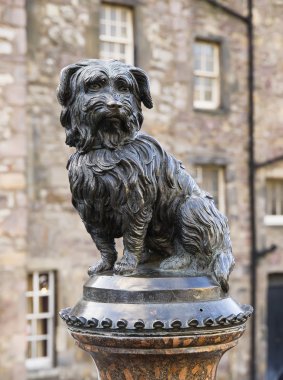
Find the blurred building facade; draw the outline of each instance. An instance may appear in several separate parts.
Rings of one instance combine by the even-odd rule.
[[[250,252],[251,248],[248,149],[248,53],[247,26],[241,19],[205,0],[115,0],[103,2],[92,0],[2,0],[0,6],[0,137],[0,255],[1,307],[0,378],[6,380],[33,379],[88,380],[96,378],[94,367],[85,353],[75,347],[57,316],[59,309],[73,305],[80,297],[88,266],[97,259],[98,253],[71,204],[66,165],[71,150],[64,143],[64,131],[59,122],[60,109],[56,99],[56,89],[61,68],[82,58],[118,58],[143,68],[149,74],[154,110],[144,110],[144,130],[157,138],[167,150],[179,158],[202,186],[213,194],[219,207],[229,218],[233,246],[237,264],[231,276],[231,293],[241,303],[250,303]],[[256,169],[256,217],[258,250],[263,251],[274,243],[277,247],[271,254],[261,257],[257,264],[258,284],[256,291],[257,303],[256,354],[257,379],[277,380],[283,371],[281,367],[283,326],[282,322],[283,270],[283,160],[273,160],[283,154],[283,109],[282,105],[283,87],[283,0],[254,0],[255,100],[255,157],[257,163],[271,162]],[[237,347],[223,357],[217,379],[249,380],[250,334],[249,329]],[[247,13],[246,1],[224,0],[220,3],[246,17]],[[268,375],[268,368],[275,368],[275,372]]]

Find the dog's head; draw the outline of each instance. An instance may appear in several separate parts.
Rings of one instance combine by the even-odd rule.
[[[141,108],[141,102],[148,108],[152,108],[152,101],[149,88],[149,82],[147,76],[143,70],[116,60],[106,61],[92,59],[77,62],[62,69],[57,95],[59,102],[63,107],[60,120],[66,131],[66,144],[74,146],[79,150],[85,152],[100,147],[115,148],[133,139],[141,127],[143,120]]]

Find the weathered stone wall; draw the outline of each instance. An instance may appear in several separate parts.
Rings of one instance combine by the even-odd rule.
[[[73,152],[64,144],[65,133],[59,122],[60,109],[56,97],[56,88],[58,84],[60,70],[66,65],[83,58],[97,56],[98,22],[98,1],[51,1],[29,0],[27,4],[28,16],[28,118],[30,141],[29,159],[30,197],[31,209],[30,213],[29,236],[28,270],[53,270],[57,272],[57,310],[75,303],[81,296],[83,282],[87,279],[87,267],[97,259],[96,250],[79,217],[74,211],[71,202],[66,166],[68,156]],[[88,357],[77,349],[62,324],[58,321],[56,329],[56,352],[58,371],[53,375],[63,379],[93,379],[91,373],[95,371]],[[47,371],[44,376],[49,376]]]
[[[27,136],[27,125],[25,117],[26,111],[26,72],[25,68],[26,58],[26,14],[24,1],[19,0],[11,2],[3,0],[0,5],[0,248],[0,303],[1,307],[0,318],[0,377],[7,380],[25,379],[25,334],[26,330],[25,313],[25,298],[26,274],[25,267],[27,248],[27,180],[26,176]]]
[[[145,113],[145,125],[147,130],[158,138],[168,150],[181,159],[188,169],[192,169],[194,163],[223,163],[226,167],[227,215],[229,219],[234,252],[238,263],[231,277],[231,287],[233,296],[240,302],[249,303],[249,225],[247,147],[248,132],[247,117],[247,49],[246,26],[210,5],[200,1],[157,2],[148,0],[140,10],[144,34],[140,37],[146,39],[150,52],[143,61],[141,51],[138,63],[149,72],[152,86],[152,92],[155,108]],[[193,43],[196,37],[218,40],[222,45],[222,61],[223,83],[222,89],[224,93],[223,106],[221,110],[214,112],[200,112],[193,109],[192,88],[193,69],[192,65]],[[219,379],[248,379],[249,351],[249,331],[247,331],[236,350],[231,351],[223,357],[219,370]]]
[[[283,155],[283,110],[282,106],[283,88],[283,32],[282,28],[283,10],[283,2],[279,0],[257,0],[255,4],[254,14],[255,36],[255,119],[256,161],[261,162]],[[267,339],[268,335],[267,326],[267,316],[268,310],[267,305],[268,277],[269,273],[283,273],[283,243],[282,238],[283,226],[271,227],[264,226],[263,221],[266,209],[266,178],[283,178],[283,163],[280,161],[273,164],[257,170],[257,212],[258,234],[258,248],[263,249],[274,244],[278,245],[276,251],[259,260],[258,270],[257,309],[257,359],[259,375],[259,380],[266,379],[265,373],[267,362]]]

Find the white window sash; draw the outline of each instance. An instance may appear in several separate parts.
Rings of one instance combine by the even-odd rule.
[[[48,270],[48,279],[49,289],[43,293],[43,292],[39,290],[39,274],[42,272],[34,272],[32,275],[32,281],[33,291],[26,291],[26,296],[32,298],[34,313],[27,314],[27,321],[30,321],[31,325],[31,335],[27,335],[27,341],[31,343],[31,352],[32,358],[26,358],[26,366],[29,370],[51,368],[54,358],[53,346],[54,340],[54,293],[55,289],[54,278],[54,272]],[[36,343],[41,341],[46,341],[47,349],[47,357],[39,357],[36,351]],[[43,319],[47,319],[47,334],[36,334],[36,322]],[[39,312],[39,296],[48,296],[48,312]]]
[[[272,226],[278,226],[283,225],[283,179],[267,179],[266,186],[266,214],[264,218],[264,224]]]
[[[134,42],[133,19],[133,13],[131,9],[118,5],[104,5],[105,13],[106,18],[100,19],[100,25],[104,24],[106,33],[102,34],[102,32],[99,37],[100,42],[106,42],[116,44],[123,44],[125,47],[125,53],[107,52],[100,49],[100,59],[123,59],[126,63],[130,64],[134,64]],[[109,17],[111,13],[111,8],[117,10],[123,8],[126,12],[126,21],[121,21],[111,20]],[[127,29],[126,37],[125,37],[119,35],[115,36],[111,36],[111,25],[118,25],[126,27]]]
[[[201,44],[208,44],[213,46],[213,64],[214,70],[212,71],[194,69],[194,77],[205,78],[213,79],[212,94],[212,100],[196,100],[195,98],[193,104],[195,108],[200,109],[217,109],[220,104],[220,53],[218,44],[207,42],[195,42]],[[201,55],[201,63],[203,60],[205,56]]]

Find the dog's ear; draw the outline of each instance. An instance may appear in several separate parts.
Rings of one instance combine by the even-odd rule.
[[[138,85],[140,98],[144,105],[149,109],[153,107],[153,104],[150,92],[149,80],[146,74],[142,69],[134,67],[130,67],[130,71],[131,73],[134,77]]]
[[[59,85],[57,89],[57,97],[59,102],[63,107],[67,106],[72,95],[72,92],[70,86],[70,81],[73,75],[74,74],[80,69],[87,64],[86,63],[85,61],[82,61],[77,63],[69,65],[62,69],[60,77],[60,80]]]

